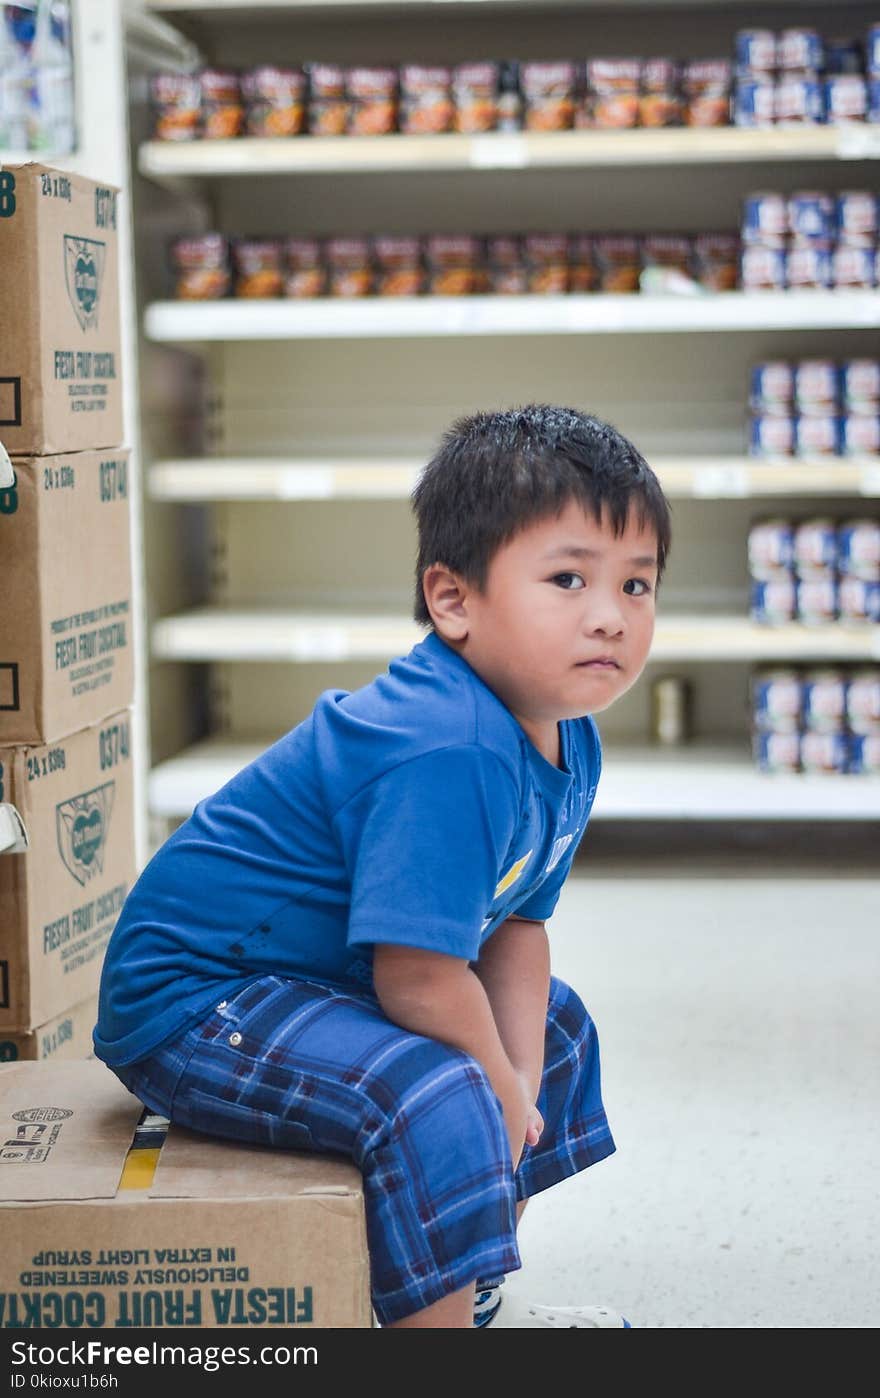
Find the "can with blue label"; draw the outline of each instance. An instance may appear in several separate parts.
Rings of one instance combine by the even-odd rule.
[[[845,671],[829,667],[806,670],[803,679],[803,725],[806,730],[814,732],[843,732],[846,727],[846,695],[847,683]]]
[[[868,113],[868,91],[866,78],[860,74],[845,73],[832,75],[824,79],[824,105],[827,123],[832,124],[847,121],[865,121]]]
[[[861,412],[845,414],[840,418],[841,438],[841,455],[847,457],[880,456],[880,412],[876,410],[872,413]]]
[[[766,248],[785,248],[788,231],[788,211],[787,200],[781,193],[760,191],[746,195],[743,204],[743,220],[742,233],[743,241],[750,244],[758,244]]]
[[[854,775],[875,775],[880,774],[880,732],[876,733],[856,734],[850,736],[850,759],[849,772]]]
[[[774,360],[757,363],[752,368],[750,378],[750,392],[749,405],[752,411],[758,414],[783,417],[791,415],[794,391],[794,377],[792,364],[788,361]]]
[[[796,583],[792,574],[782,574],[771,579],[753,581],[751,587],[750,618],[757,623],[765,625],[781,625],[793,621],[797,615],[796,598]]]
[[[802,71],[806,70],[817,72],[825,67],[826,61],[824,40],[815,28],[797,28],[793,27],[782,30],[777,39],[777,65],[780,69],[788,71]]]
[[[841,418],[835,414],[796,414],[794,421],[794,456],[803,459],[811,459],[824,458],[841,455]]]
[[[750,680],[752,719],[754,727],[758,732],[799,732],[802,719],[803,687],[798,670],[785,667],[775,667],[754,671]]]
[[[807,773],[844,775],[849,769],[850,746],[849,734],[840,732],[805,732],[801,735],[800,746],[801,771]]]
[[[874,23],[869,26],[867,37],[866,54],[867,71],[874,76],[880,76],[880,23]]]
[[[762,460],[771,460],[779,458],[788,458],[794,455],[794,417],[790,412],[784,416],[776,410],[772,414],[754,414],[750,423],[749,456]]]
[[[873,581],[880,581],[880,520],[866,517],[843,520],[838,529],[838,565],[840,574]]]
[[[816,358],[797,361],[794,368],[794,399],[797,410],[803,414],[817,416],[835,412],[839,404],[839,378],[836,361]]]
[[[789,230],[796,239],[819,243],[823,247],[830,248],[836,236],[836,210],[834,196],[822,191],[798,191],[789,196],[787,212]]]
[[[877,274],[876,265],[876,250],[869,247],[854,247],[841,243],[836,246],[830,257],[831,283],[835,288],[871,289],[875,286]]]
[[[777,39],[775,31],[768,29],[742,29],[737,32],[735,40],[736,71],[743,73],[773,73],[778,65]]]
[[[782,127],[823,124],[827,120],[828,84],[832,79],[822,80],[818,74],[802,73],[780,74],[775,83],[774,104],[776,124]]]
[[[843,361],[839,368],[840,400],[842,407],[849,412],[872,414],[880,410],[880,360],[867,358]]]
[[[750,576],[754,579],[764,581],[790,578],[794,559],[794,529],[791,521],[775,517],[755,521],[748,532],[747,551]]]
[[[794,568],[799,577],[820,579],[834,575],[837,567],[838,540],[835,523],[830,517],[812,517],[798,522],[793,529],[793,550]]]
[[[867,580],[862,578],[848,576],[840,579],[839,590],[839,608],[840,620],[848,623],[873,624],[880,622],[880,581]]]
[[[864,246],[873,248],[878,240],[878,196],[867,190],[851,190],[842,192],[836,196],[836,219],[838,240],[845,242],[852,246]]]
[[[800,771],[800,735],[796,732],[765,732],[753,734],[752,749],[755,763],[759,770],[766,773],[795,773]]]
[[[848,726],[852,733],[859,734],[875,733],[880,736],[880,666],[860,668],[852,672],[848,679],[846,695],[846,713]]]
[[[809,243],[791,245],[785,254],[785,274],[787,287],[794,290],[829,289],[832,285],[832,255],[829,250]]]
[[[838,620],[839,606],[839,591],[837,579],[832,572],[824,576],[799,576],[796,583],[796,617],[804,626],[815,627],[829,625]]]
[[[740,283],[743,290],[755,292],[784,290],[786,285],[786,252],[783,247],[769,247],[757,244],[744,246],[740,259]]]
[[[738,76],[735,84],[733,104],[733,124],[739,128],[761,129],[773,126],[775,122],[776,106],[775,83],[771,75],[749,74]]]

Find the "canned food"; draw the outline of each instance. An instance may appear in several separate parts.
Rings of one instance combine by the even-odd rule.
[[[733,124],[741,128],[758,129],[771,127],[775,123],[776,101],[776,90],[775,83],[770,75],[744,75],[737,78],[734,92],[733,109]]]
[[[877,775],[880,771],[880,733],[866,733],[850,735],[850,754],[849,773],[855,775]]]
[[[651,686],[652,716],[652,736],[659,743],[670,746],[680,745],[688,741],[692,733],[692,690],[688,680],[680,676],[671,675],[658,677]]]
[[[839,605],[837,580],[832,572],[825,576],[817,576],[799,577],[796,584],[796,617],[804,626],[820,626],[830,624],[837,620]]]
[[[831,124],[848,121],[863,121],[867,119],[868,105],[868,95],[866,78],[860,74],[834,74],[824,79],[824,102],[827,121]]]
[[[569,288],[568,257],[568,240],[565,234],[529,234],[524,237],[523,246],[527,280],[527,290],[534,294],[565,294]]]
[[[800,735],[795,732],[765,732],[753,734],[752,747],[755,762],[759,770],[766,773],[794,773],[800,771]]]
[[[449,132],[453,129],[454,115],[454,104],[452,92],[452,69],[448,67],[405,64],[400,71],[400,106],[399,117],[401,133],[418,135]]]
[[[533,131],[558,131],[572,128],[575,106],[576,65],[569,61],[557,62],[524,62],[519,66],[520,85],[524,106],[524,128]]]
[[[841,579],[839,590],[839,608],[841,621],[852,623],[868,623],[872,624],[880,622],[880,581],[848,576]]]
[[[846,457],[873,456],[880,454],[880,412],[868,413],[863,412],[846,414],[841,418],[841,454]]]
[[[369,239],[362,237],[337,237],[328,239],[325,245],[325,253],[328,269],[328,291],[330,295],[342,297],[359,297],[369,295],[374,291],[374,276]]]
[[[778,518],[769,518],[753,522],[749,531],[747,544],[749,571],[752,578],[761,581],[778,580],[780,575],[789,576],[794,561],[794,529],[791,521]]]
[[[596,263],[594,241],[589,234],[574,234],[569,237],[568,257],[569,261],[569,290],[573,293],[588,293],[596,290],[598,283],[598,272]]]
[[[791,414],[794,392],[794,373],[791,363],[779,360],[762,362],[754,365],[751,371],[750,393],[749,404],[754,412],[777,416],[785,416]]]
[[[632,293],[638,291],[641,268],[639,241],[636,237],[625,235],[601,235],[596,237],[595,244],[596,264],[600,291],[612,293]]]
[[[751,587],[750,618],[759,624],[776,625],[792,622],[796,616],[796,581],[791,575],[783,574],[768,580],[754,580]]]
[[[346,95],[345,71],[339,64],[313,63],[308,68],[309,82],[308,127],[311,134],[321,136],[343,135],[346,131],[348,107]]]
[[[238,298],[260,299],[280,296],[283,290],[282,243],[276,239],[257,239],[244,238],[234,240],[232,244],[232,259],[235,272],[234,295]]]
[[[200,134],[199,129],[201,110],[201,85],[197,74],[158,73],[151,77],[149,83],[150,96],[153,110],[153,133],[157,140],[182,141],[196,139]]]
[[[784,290],[786,285],[786,253],[784,249],[753,244],[743,247],[740,260],[740,279],[742,287],[745,291]]]
[[[830,264],[831,284],[836,288],[849,288],[868,289],[875,287],[877,275],[875,250],[868,247],[853,247],[846,244],[839,244],[831,255]]]
[[[413,236],[376,236],[373,240],[373,251],[375,266],[375,292],[381,296],[418,296],[425,290],[426,278],[422,260],[421,239]]]
[[[452,89],[455,108],[454,117],[454,129],[459,132],[475,133],[493,130],[497,128],[501,68],[497,62],[464,62],[453,67]]]
[[[812,125],[823,123],[826,119],[827,92],[817,74],[784,74],[776,80],[774,92],[774,106],[776,123],[781,126]]]
[[[284,296],[298,299],[321,296],[327,293],[327,269],[324,263],[320,240],[313,238],[288,238],[285,242],[285,257],[286,271],[284,283]]]
[[[634,127],[638,121],[641,66],[638,60],[595,59],[587,61],[585,70],[586,80],[586,92],[584,104],[585,120],[588,127],[609,129]]]
[[[841,574],[869,580],[880,580],[880,520],[869,518],[854,518],[842,522],[838,529],[838,566]]]
[[[803,678],[803,719],[805,729],[812,732],[833,733],[844,731],[846,724],[846,677],[844,671],[834,668],[821,668],[806,671]]]
[[[841,420],[836,414],[797,414],[794,421],[794,455],[801,458],[814,458],[840,455],[841,431]]]
[[[832,286],[832,257],[829,251],[810,244],[792,245],[785,254],[785,274],[787,287],[798,290],[826,289]]]
[[[640,251],[642,267],[671,267],[689,276],[692,251],[691,239],[683,235],[646,235],[641,241]]]
[[[818,414],[827,413],[838,407],[839,379],[836,363],[828,359],[805,359],[796,362],[793,379],[795,404],[800,412],[808,414]]]
[[[874,733],[880,735],[880,668],[876,667],[866,667],[852,672],[847,683],[846,696],[846,713],[848,725],[853,734],[863,734]]]
[[[878,229],[878,197],[865,189],[841,192],[836,198],[836,219],[838,239],[854,246],[873,247],[877,241]]]
[[[880,401],[880,360],[864,358],[845,361],[840,365],[839,377],[840,381],[840,397],[843,406],[852,412],[864,411],[868,413],[877,412]]]
[[[245,111],[241,93],[239,74],[230,69],[206,68],[200,72],[201,102],[201,133],[204,139],[228,139],[240,136],[243,129]]]
[[[527,277],[521,238],[511,235],[497,235],[487,239],[488,283],[489,290],[492,294],[503,295],[524,294],[527,290]]]
[[[681,75],[680,66],[673,59],[655,58],[644,61],[641,66],[638,118],[639,125],[650,128],[677,126],[682,124],[684,113],[684,100],[679,87]]]
[[[178,238],[171,243],[171,262],[175,275],[174,293],[178,299],[191,300],[210,300],[223,298],[228,294],[231,286],[231,276],[229,244],[226,238],[216,232],[202,235]]]
[[[843,775],[848,771],[850,742],[847,734],[840,732],[806,732],[801,735],[800,745],[801,753],[801,770],[806,773]]]
[[[306,75],[303,67],[279,67],[272,65],[262,65],[243,74],[241,84],[246,111],[245,122],[246,133],[250,136],[270,138],[299,135],[306,130]]]
[[[808,70],[817,72],[825,67],[825,44],[818,31],[812,28],[786,28],[779,34],[777,42],[777,60],[779,68],[785,70]]]
[[[682,92],[685,100],[684,111],[684,120],[686,127],[705,128],[728,125],[730,118],[730,96],[732,76],[732,66],[729,60],[724,59],[691,60],[684,64],[682,78]]]
[[[398,69],[391,67],[356,66],[346,70],[345,87],[347,102],[347,134],[356,136],[365,135],[372,136],[389,134],[397,131],[399,100],[398,94],[399,84]]]
[[[788,210],[786,198],[781,194],[773,192],[759,192],[746,195],[743,206],[743,220],[742,235],[745,243],[758,244],[765,248],[785,248],[788,231]]]
[[[793,526],[793,557],[795,570],[800,578],[822,578],[835,572],[837,564],[837,533],[834,521],[826,517],[813,517],[801,521]]]
[[[740,238],[735,234],[699,234],[693,238],[693,263],[694,275],[701,286],[710,291],[721,291],[736,290],[739,271]]]
[[[426,241],[426,259],[428,270],[428,292],[435,295],[456,296],[474,294],[480,290],[484,275],[484,250],[481,240],[471,235],[431,235]]]
[[[740,29],[735,35],[735,58],[738,72],[773,72],[778,66],[777,38],[775,32],[769,29]]]
[[[788,226],[792,235],[799,239],[814,241],[818,240],[823,247],[830,248],[836,234],[836,214],[835,201],[832,195],[819,191],[799,191],[789,197],[787,207]]]
[[[756,458],[768,460],[780,457],[791,457],[794,452],[794,418],[790,413],[784,416],[777,410],[770,414],[752,416],[750,427],[749,455]]]
[[[753,725],[758,732],[796,732],[800,730],[803,701],[803,691],[801,677],[797,671],[790,668],[771,668],[754,672],[750,682]]]

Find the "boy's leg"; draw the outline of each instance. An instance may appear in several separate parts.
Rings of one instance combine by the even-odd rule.
[[[374,1311],[383,1327],[411,1317],[413,1324],[452,1325],[461,1304],[462,1324],[471,1324],[473,1282],[479,1271],[506,1272],[520,1267],[515,1231],[515,1185],[507,1137],[498,1102],[481,1066],[461,1051],[403,1030],[388,1020],[373,997],[270,976],[253,983],[149,1061],[118,1072],[125,1084],[153,1109],[194,1130],[272,1147],[340,1152],[352,1158],[363,1174]],[[464,1291],[469,1303],[448,1299]]]

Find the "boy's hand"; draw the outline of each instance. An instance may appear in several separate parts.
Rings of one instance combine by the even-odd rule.
[[[525,1144],[531,1147],[537,1145],[544,1127],[543,1117],[534,1104],[531,1104],[529,1108],[525,1136]]]

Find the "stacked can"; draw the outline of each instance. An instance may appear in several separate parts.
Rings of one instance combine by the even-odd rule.
[[[863,775],[880,773],[880,667],[872,666],[856,669],[845,667],[819,667],[802,670],[792,667],[766,667],[753,672],[750,678],[752,718],[752,751],[757,768],[765,773],[792,772]]]
[[[795,620],[814,628],[840,621],[848,625],[880,624],[880,521],[867,517],[856,517],[839,523],[828,516],[816,516],[796,521],[775,517],[754,521],[748,535],[748,559],[751,582],[750,618],[760,624],[781,625]]]
[[[815,28],[788,28],[780,32],[767,29],[743,29],[736,34],[736,71],[733,106],[733,124],[744,127],[794,126],[880,120],[880,65],[876,24],[867,33],[867,60],[859,37],[825,40]]]
[[[760,362],[751,368],[750,401],[749,454],[757,459],[768,460],[796,457],[817,461],[831,456],[860,457],[880,455],[880,360],[864,358],[839,362],[823,359]]]
[[[787,196],[775,191],[757,191],[746,196],[743,208],[740,280],[743,290],[871,289],[878,284],[878,196],[867,190],[850,190],[834,195],[824,191],[806,190]]]

